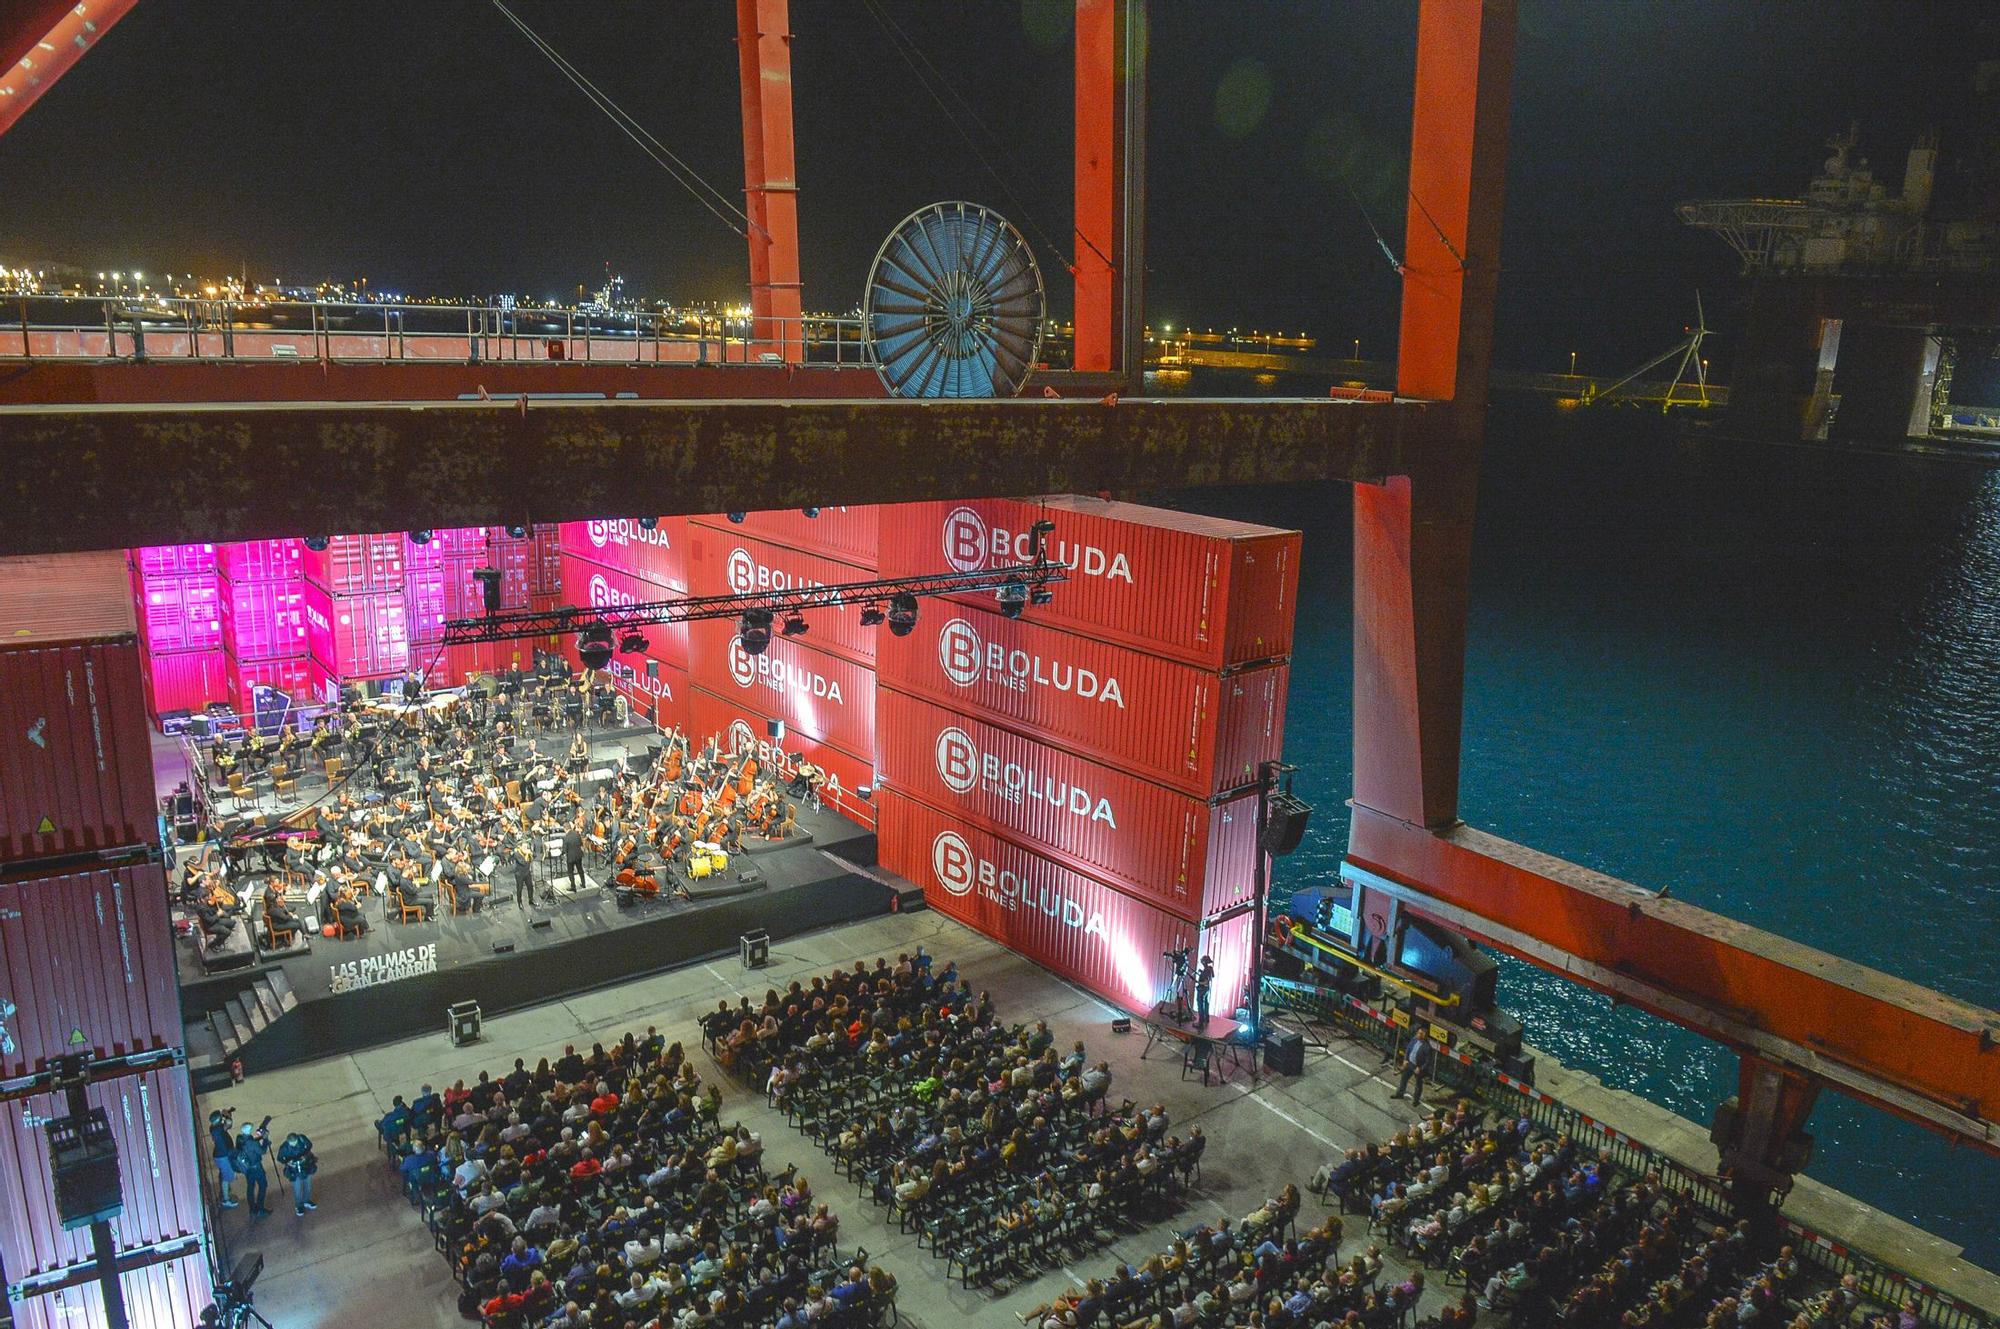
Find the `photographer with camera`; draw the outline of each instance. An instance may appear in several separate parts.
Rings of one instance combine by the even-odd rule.
[[[317,1208],[312,1199],[313,1178],[319,1168],[310,1138],[296,1130],[286,1136],[276,1151],[276,1156],[293,1191],[295,1213],[299,1216]]]
[[[226,1209],[238,1206],[232,1190],[236,1175],[233,1109],[225,1108],[210,1112],[209,1125],[214,1166],[217,1172],[221,1195],[221,1207]]]
[[[270,1211],[265,1204],[268,1188],[268,1179],[265,1169],[265,1157],[270,1147],[268,1128],[271,1118],[268,1114],[256,1127],[245,1125],[239,1131],[234,1158],[235,1168],[245,1179],[247,1196],[253,1217],[268,1215]]]

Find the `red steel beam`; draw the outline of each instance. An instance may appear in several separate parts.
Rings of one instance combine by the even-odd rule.
[[[744,136],[745,188],[751,280],[752,327],[754,340],[779,345],[785,362],[803,361],[802,286],[799,255],[788,0],[737,0],[740,93]]]
[[[16,0],[5,17],[0,17],[0,58],[6,65],[0,72],[0,134],[5,134],[48,89],[82,58],[99,39],[134,6],[137,0]]]
[[[1080,373],[1139,374],[1143,357],[1142,302],[1144,162],[1145,5],[1142,0],[1077,0],[1075,11],[1075,79],[1074,224],[1070,257],[1074,297],[1073,369]]]

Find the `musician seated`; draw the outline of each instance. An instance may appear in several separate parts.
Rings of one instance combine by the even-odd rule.
[[[343,885],[336,891],[329,893],[323,917],[346,933],[364,934],[369,930],[356,892],[351,885]]]
[[[796,805],[787,803],[784,810],[784,816],[768,833],[768,838],[775,840],[783,840],[799,832],[796,817]]]
[[[440,880],[443,888],[449,891],[453,909],[462,912],[475,912],[480,908],[482,895],[472,890],[473,878],[469,863],[463,851],[456,851],[448,858],[444,873]]]
[[[303,921],[290,909],[283,892],[278,883],[272,882],[266,886],[263,898],[263,909],[268,943],[272,945],[284,944],[279,941],[279,934],[287,933],[295,935],[304,928]]]

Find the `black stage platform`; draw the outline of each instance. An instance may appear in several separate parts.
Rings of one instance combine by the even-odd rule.
[[[797,817],[806,837],[736,855],[723,887],[740,893],[689,902],[667,894],[622,907],[602,883],[608,871],[593,860],[587,869],[591,886],[573,893],[543,878],[548,864],[538,865],[535,906],[517,907],[511,881],[502,874],[485,909],[410,923],[387,922],[378,900],[366,909],[370,931],[351,941],[312,935],[308,951],[207,975],[190,939],[176,940],[192,1057],[201,1048],[218,1068],[225,1058],[240,1058],[245,1071],[271,1069],[443,1028],[451,1003],[476,1000],[486,1016],[539,1004],[618,981],[736,952],[741,934],[763,928],[774,940],[889,911],[896,890],[871,874],[875,860],[875,834],[829,811],[800,807]],[[258,872],[239,883],[248,892],[262,889]],[[746,885],[739,871],[748,866],[763,880]]]

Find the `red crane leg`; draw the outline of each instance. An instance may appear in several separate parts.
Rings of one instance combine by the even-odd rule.
[[[1122,176],[1122,103],[1120,54],[1130,0],[1077,0],[1075,11],[1075,115],[1073,267],[1074,313],[1073,368],[1087,373],[1123,370],[1119,279]]]
[[[787,362],[802,362],[804,355],[793,122],[788,0],[737,0],[740,91],[744,132],[745,188],[751,280],[752,335],[755,340],[778,348]]]

